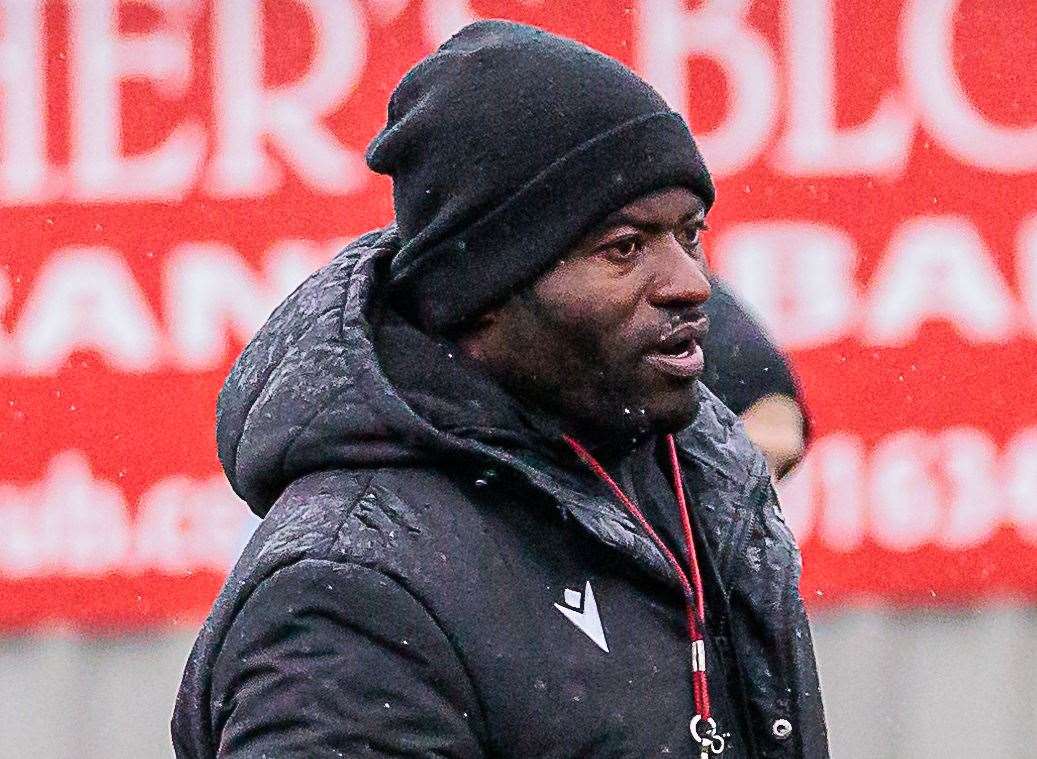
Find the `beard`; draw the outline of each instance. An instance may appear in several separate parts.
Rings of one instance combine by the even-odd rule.
[[[592,443],[634,442],[647,436],[676,432],[690,424],[698,412],[700,400],[697,381],[664,376],[644,361],[646,347],[658,340],[666,325],[649,324],[621,333],[612,325],[568,319],[529,291],[515,299],[522,303],[509,321],[504,347],[489,368],[496,378],[522,405],[552,417],[579,439]]]

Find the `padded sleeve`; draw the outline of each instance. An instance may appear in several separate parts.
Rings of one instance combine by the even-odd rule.
[[[454,757],[466,759],[484,756],[476,734],[482,729],[481,710],[471,682],[454,647],[427,609],[398,582],[370,568],[324,560],[305,560],[279,570],[262,582],[243,605],[231,626],[214,667],[211,712],[218,757]]]

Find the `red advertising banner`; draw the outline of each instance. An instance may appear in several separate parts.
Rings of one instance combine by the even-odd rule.
[[[956,602],[1009,594],[1037,598],[1037,65],[1037,4],[1023,0],[596,0],[584,3],[409,0],[0,0],[0,547],[0,629],[65,622],[95,628],[199,621],[255,521],[225,483],[215,456],[215,395],[235,355],[282,297],[349,238],[391,219],[390,184],[364,168],[362,150],[383,123],[388,94],[407,68],[470,19],[502,17],[533,23],[584,41],[632,65],[688,117],[719,186],[709,242],[712,263],[790,352],[803,382],[817,437],[805,463],[782,487],[785,509],[804,547],[804,592],[815,605],[877,598],[909,603]]]

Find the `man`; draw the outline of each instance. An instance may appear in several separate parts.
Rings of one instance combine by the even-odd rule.
[[[654,91],[621,64],[574,43],[516,23],[481,22],[466,28],[408,73],[391,97],[388,123],[367,152],[371,168],[392,175],[397,223],[358,239],[279,307],[240,358],[221,395],[217,422],[220,457],[235,489],[264,520],[222,591],[189,660],[172,722],[179,757],[644,757],[649,756],[826,757],[827,744],[809,630],[797,588],[799,554],[779,514],[765,463],[729,410],[699,384],[708,282],[700,243],[713,187],[686,125]]]
[[[710,328],[702,344],[706,367],[701,380],[726,406],[739,416],[749,437],[763,452],[776,478],[782,478],[802,459],[808,439],[809,426],[798,384],[788,361],[775,346],[768,336],[727,288],[715,278],[711,278],[712,293],[704,308],[710,322]]]

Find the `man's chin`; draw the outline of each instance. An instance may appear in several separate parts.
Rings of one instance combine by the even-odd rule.
[[[671,434],[676,433],[684,429],[692,423],[698,414],[701,403],[697,382],[692,387],[678,396],[665,402],[661,399],[657,404],[646,406],[645,421],[650,431],[656,434]]]
[[[631,442],[648,437],[679,432],[691,424],[699,412],[700,396],[697,381],[677,391],[671,388],[655,393],[650,398],[624,399],[613,397],[608,404],[598,404],[593,408],[569,409],[561,414],[560,418],[569,420],[573,433],[599,443]]]
[[[616,439],[627,438],[639,438],[677,433],[691,424],[699,412],[700,406],[700,398],[697,384],[680,394],[668,397],[656,397],[646,402],[625,405],[620,413],[608,414],[604,416],[609,420],[608,429],[603,431],[607,437]]]

